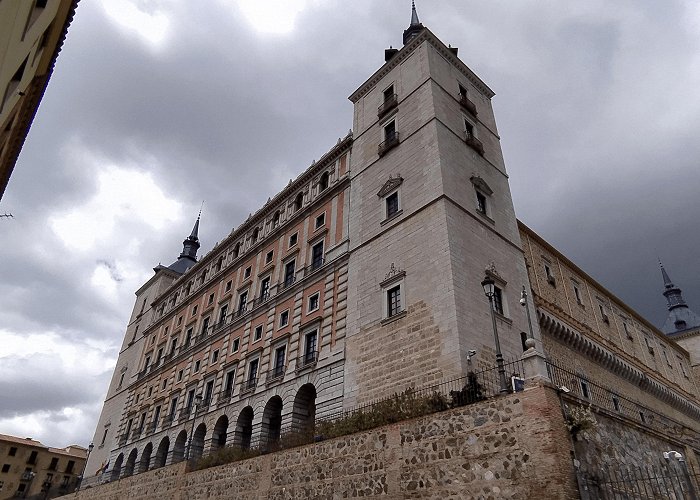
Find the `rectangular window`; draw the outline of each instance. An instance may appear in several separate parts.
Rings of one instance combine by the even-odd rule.
[[[252,385],[254,387],[257,380],[257,375],[259,363],[259,359],[255,359],[250,361],[249,365],[248,378],[248,383],[249,389]]]
[[[231,290],[232,286],[232,281],[230,280],[226,282],[225,288],[225,292],[229,292]]]
[[[502,290],[498,287],[494,285],[493,307],[494,311],[501,315],[504,315],[504,310],[503,297]]]
[[[16,447],[10,447],[8,454],[10,456],[16,456],[16,455],[18,448]]]
[[[164,350],[164,346],[162,347],[160,347],[157,352],[155,364],[157,366],[159,365],[162,359]]]
[[[602,321],[607,324],[609,325],[610,322],[604,306],[603,304],[597,304],[599,305],[599,309],[601,316]]]
[[[69,474],[73,473],[73,472],[75,465],[75,461],[73,460],[69,460],[65,470],[66,473]]]
[[[458,84],[459,90],[459,97],[462,98],[466,98],[467,96],[467,90],[460,84]]]
[[[253,339],[254,342],[258,341],[262,338],[263,330],[263,325],[259,325],[255,328],[254,332]]]
[[[184,346],[187,347],[191,344],[193,335],[193,328],[188,328],[186,332],[186,335],[185,342]]]
[[[312,247],[312,260],[311,267],[313,271],[321,267],[323,264],[324,242],[323,244],[323,240]]]
[[[196,304],[192,309],[192,316],[195,316],[197,313],[198,307]]]
[[[465,127],[466,139],[473,139],[474,137],[474,129],[473,125],[469,122],[465,120],[464,123]]]
[[[386,207],[386,218],[391,218],[399,212],[399,197],[398,191],[393,193],[386,197],[385,201]]]
[[[206,383],[203,404],[204,407],[208,407],[211,403],[212,399],[214,383],[214,380],[211,380]]]
[[[187,398],[186,408],[186,412],[188,415],[191,411],[193,406],[195,395],[195,389],[191,389],[188,393]]]
[[[272,262],[273,261],[274,253],[271,249],[266,255],[265,260],[265,264],[268,264]]]
[[[387,316],[390,317],[394,316],[398,314],[402,311],[401,302],[401,289],[400,284],[387,290]]]
[[[279,328],[282,328],[288,325],[289,321],[289,310],[285,310],[280,314],[279,321]]]
[[[251,275],[252,270],[251,266],[249,266],[245,269],[244,274],[244,279],[248,279]]]
[[[487,201],[486,196],[482,193],[476,190],[477,211],[485,215],[487,214]]]
[[[615,411],[619,412],[620,410],[620,402],[618,397],[614,395],[612,397],[613,406]]]
[[[171,340],[170,354],[173,355],[174,355],[175,352],[177,347],[178,342],[178,338],[177,337],[173,337]]]
[[[295,233],[290,236],[289,239],[289,245],[288,245],[290,248],[297,244],[298,238],[298,233],[295,232]]]
[[[631,340],[633,339],[633,337],[627,323],[623,321],[623,324],[622,322],[624,332],[627,338]]]
[[[394,96],[394,87],[395,86],[391,85],[383,92],[384,102],[390,101]]]
[[[212,357],[212,363],[216,363],[218,361],[219,355],[219,351],[218,349],[214,351],[213,350]]]
[[[182,369],[178,371],[177,380],[178,382],[182,381],[184,372]]]
[[[590,399],[590,395],[588,383],[587,382],[582,380],[580,383],[583,398],[588,399]]]
[[[234,382],[235,378],[235,370],[230,370],[226,375],[224,387],[223,397],[226,398],[230,397],[232,395]]]
[[[384,140],[387,142],[392,142],[397,139],[396,126],[395,121],[393,120],[384,126]]]
[[[215,296],[215,294],[213,293],[211,293],[208,298],[208,305],[209,305],[213,304]]]
[[[37,451],[31,451],[29,459],[28,458],[27,463],[31,465],[35,465],[38,453]]]
[[[653,356],[654,356],[654,350],[648,338],[646,336],[645,338],[645,342],[649,353]]]
[[[202,335],[206,335],[208,330],[210,321],[210,317],[206,317],[208,318],[204,318],[202,325],[201,333]]]
[[[239,296],[238,308],[238,312],[241,313],[245,311],[246,309],[247,303],[248,291],[243,291]]]
[[[295,280],[295,260],[292,260],[285,265],[284,286],[287,287],[293,284]]]
[[[318,292],[309,297],[308,300],[308,305],[307,312],[312,312],[318,310],[319,308],[320,293]]]
[[[152,386],[148,388],[148,390],[147,397],[151,397],[153,392],[153,388]]]
[[[228,304],[224,304],[226,305],[221,306],[219,314],[219,323],[221,324],[225,323],[228,310]]]
[[[285,366],[286,346],[282,346],[277,348],[275,352],[275,363],[273,371],[273,377],[280,377],[284,374],[285,370]]]
[[[201,360],[196,360],[194,366],[194,372],[197,373],[200,369],[201,364]]]
[[[304,365],[317,361],[317,330],[313,330],[305,335]]]
[[[269,298],[270,290],[270,279],[272,279],[268,276],[261,281],[260,290],[260,299],[264,301],[268,299]]]
[[[8,473],[10,469],[10,464],[4,464],[2,467],[2,473]]]
[[[232,347],[232,353],[234,353],[238,352],[240,344],[240,338],[237,338],[233,340]]]
[[[169,416],[170,420],[174,420],[177,408],[178,399],[177,395],[171,399],[171,400]]]
[[[573,286],[573,288],[576,300],[579,305],[583,305],[581,298],[580,290],[579,290],[578,286],[574,281]]]
[[[315,229],[318,229],[325,225],[325,212],[316,217],[315,222]]]

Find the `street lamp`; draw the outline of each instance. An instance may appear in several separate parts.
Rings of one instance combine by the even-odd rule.
[[[505,370],[503,358],[501,351],[495,315],[494,305],[495,285],[495,281],[489,276],[487,274],[481,284],[484,290],[485,295],[488,297],[492,321],[496,351],[496,360],[498,369],[500,384],[500,393],[503,394],[508,392],[508,388],[505,375]]]
[[[672,450],[667,452],[663,452],[663,457],[667,462],[676,461],[679,463],[686,485],[688,492],[688,498],[691,500],[698,500],[698,497],[691,479],[687,468],[687,464],[682,454],[676,451]]]
[[[527,299],[528,295],[526,291],[526,288],[523,284],[521,295],[520,304],[526,309],[529,329],[528,337],[525,341],[525,347],[528,349],[534,348],[536,344],[535,342],[532,325],[530,311]]]
[[[194,411],[193,415],[191,431],[189,436],[187,448],[186,459],[188,460],[190,459],[191,447],[193,439],[194,428],[195,424],[196,416],[198,409],[202,401],[202,396],[199,392],[195,397],[194,402]]]
[[[76,491],[80,490],[84,478],[84,474],[86,469],[87,463],[89,459],[90,454],[94,448],[94,443],[91,442],[88,447],[87,450],[87,454],[85,463],[84,463],[82,471],[79,477],[78,485],[76,489]]]

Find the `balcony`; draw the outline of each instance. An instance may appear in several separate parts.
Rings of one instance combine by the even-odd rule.
[[[383,103],[378,108],[378,117],[380,118],[385,115],[391,110],[396,107],[397,107],[398,103],[398,99],[396,94],[392,94],[391,96],[386,97]]]
[[[483,144],[478,139],[471,135],[468,135],[465,140],[466,144],[473,149],[478,153],[483,156],[484,155],[484,151]]]
[[[23,481],[29,481],[33,480],[36,474],[37,473],[35,473],[31,471],[26,471],[22,474],[21,479]]]
[[[279,286],[280,290],[283,290],[287,288],[292,286],[296,281],[296,274],[290,276],[286,276],[284,280]]]
[[[277,381],[283,378],[285,374],[286,368],[285,366],[279,366],[272,369],[268,371],[266,382],[268,383],[272,382]]]
[[[217,404],[219,406],[223,406],[227,404],[230,400],[232,395],[233,390],[234,389],[230,388],[229,389],[221,391]]]
[[[314,351],[307,352],[303,355],[297,358],[297,370],[299,370],[312,366],[316,364],[318,360],[318,351]]]
[[[475,104],[469,100],[467,96],[463,94],[459,94],[459,100],[460,106],[463,108],[473,116],[476,117],[477,115],[477,110]]]
[[[378,149],[378,153],[380,157],[386,154],[389,150],[393,148],[399,144],[399,132],[394,132],[386,137],[385,141],[379,144]]]
[[[257,385],[257,377],[253,377],[243,382],[242,387],[241,395],[254,391]]]
[[[322,267],[325,261],[326,260],[322,257],[314,259],[313,258],[311,265],[304,268],[304,277],[305,277],[313,273]]]

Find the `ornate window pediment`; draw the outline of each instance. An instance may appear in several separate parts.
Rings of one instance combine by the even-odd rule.
[[[377,194],[378,197],[383,197],[390,193],[399,187],[403,183],[403,178],[399,175],[392,177],[391,174],[388,180],[387,180]]]
[[[475,187],[477,189],[489,196],[493,195],[493,191],[490,187],[481,177],[477,175],[473,175],[470,180]]]

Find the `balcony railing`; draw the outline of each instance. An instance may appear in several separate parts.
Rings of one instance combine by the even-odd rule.
[[[384,141],[378,145],[378,152],[379,156],[383,156],[385,154],[391,149],[399,144],[399,132],[395,132],[392,134],[388,135]]]
[[[469,100],[467,96],[463,94],[459,94],[459,102],[461,106],[473,116],[476,117],[477,111],[475,104]]]
[[[217,405],[222,406],[226,404],[230,401],[232,395],[233,389],[234,388],[229,388],[229,389],[221,391],[220,396],[219,396]]]
[[[312,260],[312,264],[304,268],[304,277],[305,277],[313,273],[322,267],[325,261],[326,260],[323,257]]]
[[[244,381],[242,387],[242,393],[246,393],[252,391],[256,388],[257,384],[257,377],[253,377]]]
[[[35,476],[37,474],[31,471],[26,471],[22,474],[21,479],[23,481],[31,481]]]
[[[310,351],[301,356],[297,360],[297,370],[302,369],[315,364],[318,360],[318,351]]]
[[[476,138],[472,135],[468,135],[465,140],[466,144],[473,149],[483,156],[484,152],[483,143],[482,145],[481,141]]]
[[[285,366],[278,366],[280,367],[275,367],[272,369],[268,371],[267,378],[267,382],[269,382],[277,380],[283,378],[285,374],[286,368]]]
[[[280,290],[286,289],[287,288],[293,285],[296,281],[296,273],[290,276],[286,276],[284,280],[279,286]]]
[[[385,98],[384,102],[378,107],[378,117],[380,118],[386,114],[392,109],[398,105],[398,99],[396,94],[392,94],[391,96]]]

